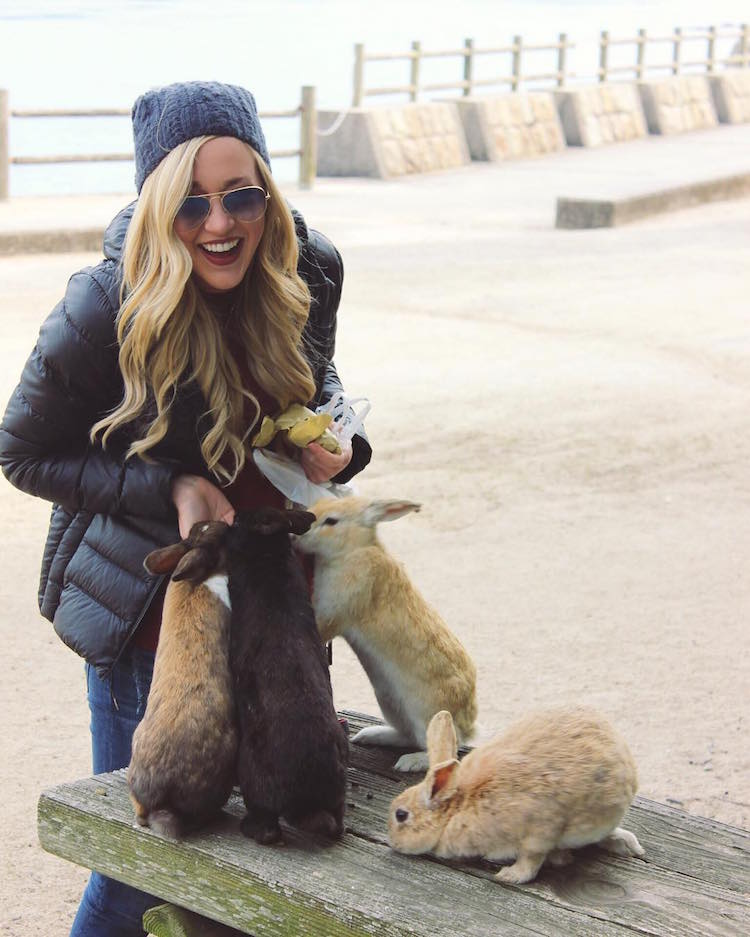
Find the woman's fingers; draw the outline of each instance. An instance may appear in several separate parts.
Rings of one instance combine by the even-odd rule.
[[[315,483],[322,483],[328,481],[344,469],[352,459],[352,449],[350,441],[342,444],[342,450],[340,454],[330,453],[317,443],[311,443],[301,451],[300,460],[305,474],[309,480]]]

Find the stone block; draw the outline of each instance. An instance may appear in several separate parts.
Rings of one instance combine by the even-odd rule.
[[[593,147],[617,141],[646,136],[647,130],[640,97],[633,85],[612,83],[585,88],[558,91],[554,92],[554,98],[560,118],[567,145]]]
[[[455,101],[472,159],[496,161],[505,159],[541,156],[550,151],[564,149],[564,139],[552,96],[547,92],[513,93],[498,96],[461,98]]]
[[[653,134],[672,134],[698,129],[706,129],[717,125],[718,121],[711,97],[709,84],[706,76],[677,76],[656,82],[642,82],[638,86],[649,132]]]
[[[713,102],[719,122],[734,124],[750,121],[750,69],[739,69],[717,76],[711,76],[709,80]]]
[[[385,108],[351,108],[332,134],[324,132],[335,125],[340,112],[318,111],[318,129],[324,133],[318,137],[318,176],[367,176],[379,178],[390,178],[412,173],[427,172],[466,165],[470,160],[462,125],[454,101],[417,103]]]

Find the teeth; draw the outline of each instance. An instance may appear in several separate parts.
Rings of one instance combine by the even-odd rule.
[[[201,246],[203,249],[213,253],[222,253],[233,249],[239,243],[239,239],[236,239],[220,243],[202,244]]]

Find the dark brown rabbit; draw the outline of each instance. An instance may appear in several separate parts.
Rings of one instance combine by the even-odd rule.
[[[166,591],[159,642],[145,715],[134,734],[131,759],[127,776],[138,822],[169,836],[177,836],[207,820],[226,803],[234,783],[237,737],[229,660],[230,611],[224,545],[229,527],[220,521],[195,524],[186,540],[150,553],[143,563],[151,573],[173,573]]]
[[[343,831],[348,743],[334,708],[326,655],[318,633],[302,566],[293,552],[289,533],[300,534],[308,529],[315,516],[307,512],[264,508],[239,514],[230,532],[228,555],[229,582],[232,607],[231,660],[240,735],[237,773],[247,812],[241,826],[244,833],[262,843],[271,843],[281,838],[280,817],[295,826],[330,836],[339,836]]]

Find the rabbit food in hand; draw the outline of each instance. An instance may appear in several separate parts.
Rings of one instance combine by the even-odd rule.
[[[390,845],[399,852],[413,854],[430,853],[443,858],[482,857],[491,861],[516,860],[496,873],[497,881],[520,884],[533,880],[546,859],[559,866],[572,860],[571,849],[596,843],[617,855],[643,857],[645,853],[634,834],[618,826],[637,789],[636,766],[625,743],[599,714],[581,707],[537,712],[519,721],[500,736],[470,752],[460,763],[457,759],[456,735],[450,713],[438,712],[430,722],[427,739],[430,767],[424,780],[396,797],[391,806],[388,829]]]
[[[377,523],[394,520],[421,507],[416,503],[401,500],[371,501],[356,497],[320,500],[311,508],[317,519],[297,544],[301,551],[316,556],[313,601],[318,627],[324,642],[341,635],[350,644],[371,682],[386,725],[363,728],[353,739],[354,743],[398,747],[418,746],[424,750],[428,723],[433,714],[442,709],[450,711],[462,742],[472,736],[476,717],[476,669],[465,649],[410,581],[402,565],[389,555],[376,535]],[[400,757],[395,767],[402,771],[424,771],[428,763],[426,753],[422,751]]]
[[[221,521],[194,524],[187,539],[149,553],[143,564],[153,574],[173,573],[165,595],[159,642],[154,664],[153,677],[144,718],[135,730],[127,776],[138,823],[175,837],[207,820],[225,804],[233,786],[237,745],[233,697],[229,667],[229,639],[230,619],[229,598],[223,542],[229,527]]]
[[[324,646],[317,631],[306,578],[299,558],[293,554],[290,535],[306,532],[315,516],[305,511],[285,511],[267,507],[238,514],[228,539],[229,583],[232,606],[231,659],[240,736],[237,766],[239,784],[248,813],[242,823],[242,831],[264,845],[281,839],[280,816],[301,829],[338,837],[343,833],[348,742],[333,705],[331,683]]]

